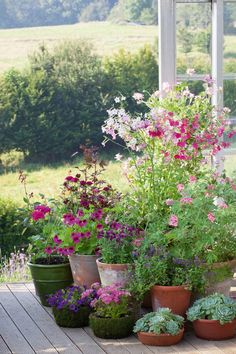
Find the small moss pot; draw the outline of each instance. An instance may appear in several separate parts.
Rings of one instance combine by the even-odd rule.
[[[55,307],[52,308],[54,317],[56,322],[59,326],[64,327],[76,328],[88,326],[89,320],[89,316],[91,312],[90,308],[85,306],[80,308],[78,312],[74,312],[66,308],[60,309],[60,310]]]
[[[169,346],[174,345],[180,342],[183,337],[184,333],[184,329],[183,327],[177,335],[163,334],[158,335],[158,334],[147,332],[138,332],[138,338],[144,345],[155,346]]]
[[[224,340],[229,339],[234,337],[236,333],[236,319],[228,323],[221,325],[219,321],[216,320],[200,319],[193,322],[193,326],[196,336],[202,339],[211,340]]]
[[[107,339],[114,339],[123,338],[128,336],[132,334],[132,332],[135,320],[133,315],[128,315],[125,317],[117,318],[119,319],[105,318],[97,317],[96,314],[91,314],[89,318],[89,323],[95,335],[100,338]]]

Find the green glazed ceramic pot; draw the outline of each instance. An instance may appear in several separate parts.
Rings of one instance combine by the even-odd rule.
[[[49,306],[46,300],[48,295],[55,293],[58,290],[66,287],[72,285],[73,281],[70,265],[69,263],[60,264],[52,265],[42,265],[38,264],[28,263],[30,269],[34,284],[37,295],[38,295],[43,306]]]

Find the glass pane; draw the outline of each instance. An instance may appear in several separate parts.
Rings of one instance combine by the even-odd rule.
[[[230,115],[236,117],[236,80],[225,80],[224,83],[224,106],[228,107],[231,110]]]
[[[177,41],[177,74],[184,74],[188,68],[194,68],[197,74],[205,74],[211,72],[211,4],[203,2],[199,3],[176,3],[176,19]]]
[[[224,4],[224,72],[227,73],[236,73],[236,2],[227,2],[227,0]]]

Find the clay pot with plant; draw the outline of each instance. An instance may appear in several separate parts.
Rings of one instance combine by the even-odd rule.
[[[188,309],[187,314],[187,319],[193,323],[194,332],[199,338],[209,340],[224,340],[229,339],[234,337],[236,332],[236,302],[232,299],[222,294],[215,293],[204,298],[198,300],[194,302],[193,306]]]
[[[169,308],[161,308],[154,312],[148,313],[137,321],[134,327],[134,332],[138,334],[138,338],[144,345],[159,346],[167,346],[174,345],[181,341],[183,337],[184,333],[184,318],[181,316],[173,314]]]

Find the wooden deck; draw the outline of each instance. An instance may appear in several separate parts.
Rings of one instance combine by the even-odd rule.
[[[236,337],[230,341],[212,342],[204,341],[196,338],[192,332],[187,332],[183,341],[177,345],[169,347],[148,347],[143,345],[137,340],[135,336],[119,340],[104,340],[94,337],[90,328],[78,329],[71,329],[61,328],[56,325],[51,314],[50,309],[42,307],[37,297],[35,296],[33,284],[0,284],[0,354],[30,354],[34,353],[43,354],[51,353],[76,354],[132,354],[179,353],[192,354],[196,353],[207,354],[236,354]]]

